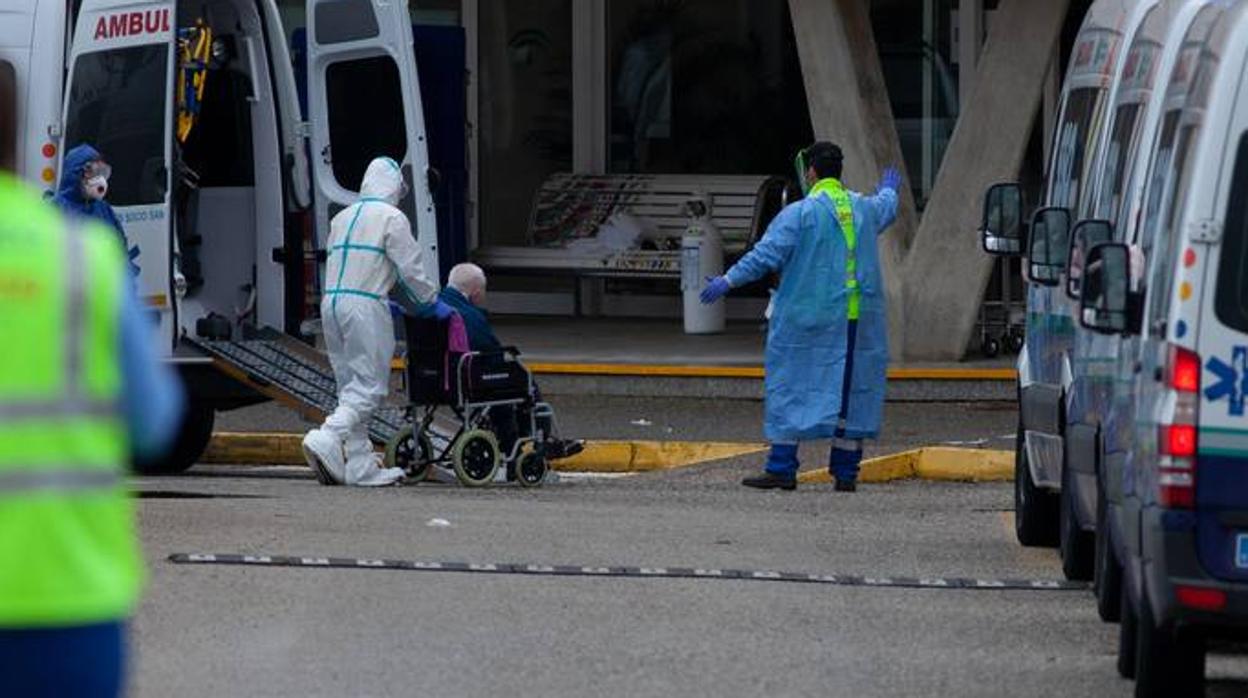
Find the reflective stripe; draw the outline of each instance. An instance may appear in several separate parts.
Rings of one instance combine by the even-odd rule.
[[[79,395],[82,391],[82,345],[85,332],[84,324],[85,294],[85,268],[83,232],[77,226],[70,226],[66,231],[64,236],[66,247],[66,303],[65,324],[63,330],[65,394],[69,396]]]
[[[110,470],[93,469],[89,470],[62,467],[54,470],[45,469],[34,471],[0,472],[0,495],[22,494],[36,491],[77,492],[114,489],[122,484],[122,478],[118,473]]]
[[[379,295],[363,291],[351,289],[330,289],[324,292],[331,296],[346,295],[364,297],[379,301],[383,300],[383,297]]]
[[[383,248],[378,246],[357,244],[347,244],[342,244],[334,245],[329,249],[334,250],[342,249],[345,250],[358,250],[372,252],[379,254],[385,255],[387,251]]]
[[[119,407],[116,401],[93,400],[82,400],[70,398],[62,400],[0,402],[0,421],[7,421],[54,418],[95,417],[105,418],[116,417]]]

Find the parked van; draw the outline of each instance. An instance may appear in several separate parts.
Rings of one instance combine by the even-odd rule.
[[[1081,287],[1079,319],[1090,330],[1124,338],[1117,362],[1112,410],[1107,419],[1105,461],[1120,464],[1122,501],[1118,517],[1123,579],[1118,671],[1137,680],[1137,696],[1198,695],[1203,678],[1206,647],[1211,639],[1248,639],[1248,359],[1248,3],[1217,2],[1204,7],[1188,29],[1167,84],[1161,129],[1151,148],[1139,242],[1144,264],[1133,264],[1131,247],[1122,242],[1104,242],[1089,249]]]
[[[36,184],[50,195],[55,187],[58,161],[66,44],[69,33],[67,14],[68,3],[43,0],[0,0],[0,94],[11,95],[14,99],[0,101],[0,139],[11,145],[7,152],[16,153],[16,161],[0,164]]]
[[[1071,301],[1078,301],[1083,260],[1092,245],[1113,240],[1125,242],[1139,253],[1140,243],[1138,226],[1150,152],[1161,126],[1167,82],[1184,45],[1188,31],[1203,9],[1207,18],[1228,3],[1215,0],[1162,0],[1147,12],[1128,49],[1117,82],[1097,188],[1092,204],[1092,218],[1079,221],[1072,230],[1070,252],[1063,261],[1066,291]],[[1112,549],[1121,546],[1122,533],[1116,523],[1121,501],[1120,461],[1105,462],[1102,445],[1114,390],[1115,366],[1122,345],[1118,338],[1081,330],[1076,333],[1066,439],[1069,492],[1067,500],[1078,504],[1060,512],[1064,526],[1087,528],[1088,521],[1074,518],[1092,512],[1096,534],[1094,555],[1088,556],[1086,547],[1074,553],[1082,577],[1093,571],[1100,617],[1111,622],[1118,619],[1121,576]]]
[[[1073,221],[1091,216],[1109,130],[1108,123],[1128,45],[1156,0],[1099,0],[1090,8],[1075,42],[1064,86],[1041,207],[1034,213],[1029,227],[1024,224],[1024,193],[1017,183],[995,184],[986,195],[982,231],[984,248],[989,254],[1015,256],[1027,253],[1028,304],[1026,338],[1018,363],[1020,420],[1016,442],[1015,509],[1016,534],[1023,545],[1060,545],[1067,577],[1085,579],[1092,575],[1096,497],[1076,496],[1076,485],[1095,489],[1094,451],[1087,448],[1086,439],[1069,440],[1068,424],[1081,424],[1086,401],[1072,401],[1076,342],[1075,305],[1062,282]]]
[[[208,442],[215,412],[260,400],[260,396],[236,381],[223,379],[215,363],[185,340],[227,341],[248,338],[264,330],[297,334],[304,319],[306,266],[318,258],[333,214],[353,203],[365,168],[372,157],[387,155],[400,162],[411,193],[399,204],[411,218],[429,275],[438,277],[437,231],[429,178],[424,121],[407,4],[379,0],[306,0],[309,122],[301,114],[293,70],[275,0],[81,0],[73,29],[67,64],[62,50],[39,43],[27,48],[26,64],[45,66],[29,73],[30,83],[56,83],[66,74],[63,105],[58,152],[86,142],[102,152],[113,168],[109,197],[131,244],[139,247],[139,293],[159,324],[161,349],[178,367],[191,395],[191,410],[169,470],[191,466]],[[0,0],[0,16],[24,12],[42,21],[45,6],[60,6],[62,26],[67,22],[64,0]],[[40,124],[18,117],[21,138],[32,139]]]

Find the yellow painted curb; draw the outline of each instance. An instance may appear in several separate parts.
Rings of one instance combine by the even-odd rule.
[[[765,374],[762,366],[700,366],[648,364],[566,363],[534,362],[526,365],[536,374],[559,375],[645,377],[762,379]],[[888,379],[904,381],[917,380],[945,381],[1016,381],[1018,372],[1012,368],[955,368],[894,367],[888,369]],[[391,364],[392,371],[403,371],[407,365],[404,358],[394,358]]]
[[[859,477],[860,482],[877,483],[913,478],[938,481],[965,482],[983,482],[1012,481],[1014,471],[1014,453],[1010,451],[943,447],[929,447],[863,460]],[[831,481],[831,476],[825,468],[800,473],[799,480],[805,483],[826,483]]]
[[[301,443],[303,434],[280,433],[216,432],[212,437],[204,453],[198,462],[210,464],[248,464],[291,465],[304,464]]]
[[[648,472],[672,469],[766,451],[766,446],[760,444],[734,443],[628,441],[591,441],[586,444],[585,451],[571,458],[555,461],[552,468],[559,471],[600,472]]]
[[[572,458],[553,462],[553,469],[563,471],[618,473],[623,472],[645,472],[671,469],[765,451],[766,447],[760,444],[732,443],[632,441],[590,441],[583,452]],[[302,433],[263,433],[219,432],[214,434],[200,462],[208,464],[259,465],[299,465],[304,463],[301,446]]]

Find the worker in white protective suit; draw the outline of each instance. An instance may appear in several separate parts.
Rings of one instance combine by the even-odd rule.
[[[423,271],[420,248],[413,236],[408,218],[396,206],[408,189],[396,161],[385,157],[372,160],[365,173],[357,202],[336,215],[331,222],[325,278],[326,288],[321,307],[323,329],[328,355],[338,387],[338,406],[319,429],[311,430],[302,442],[305,459],[323,485],[385,486],[400,481],[404,475],[402,468],[382,468],[382,457],[374,449],[367,432],[368,422],[388,392],[390,366],[396,341],[387,297],[397,282],[410,299],[422,305],[434,304],[433,313],[443,320],[451,314],[451,309],[437,300],[438,286]]]

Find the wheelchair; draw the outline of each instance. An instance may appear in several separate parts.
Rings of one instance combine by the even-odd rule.
[[[448,322],[408,316],[403,319],[408,348],[405,378],[408,400],[404,427],[386,444],[386,467],[403,467],[412,483],[426,479],[434,468],[452,471],[456,479],[465,486],[480,487],[496,481],[502,467],[509,477],[525,487],[541,486],[550,470],[545,448],[555,420],[551,405],[536,400],[531,372],[519,361],[519,351],[512,346],[491,352],[451,352],[448,347]],[[432,431],[434,419],[441,408],[452,415],[457,429],[449,439]],[[515,437],[512,444],[500,444],[500,430],[504,438]]]

